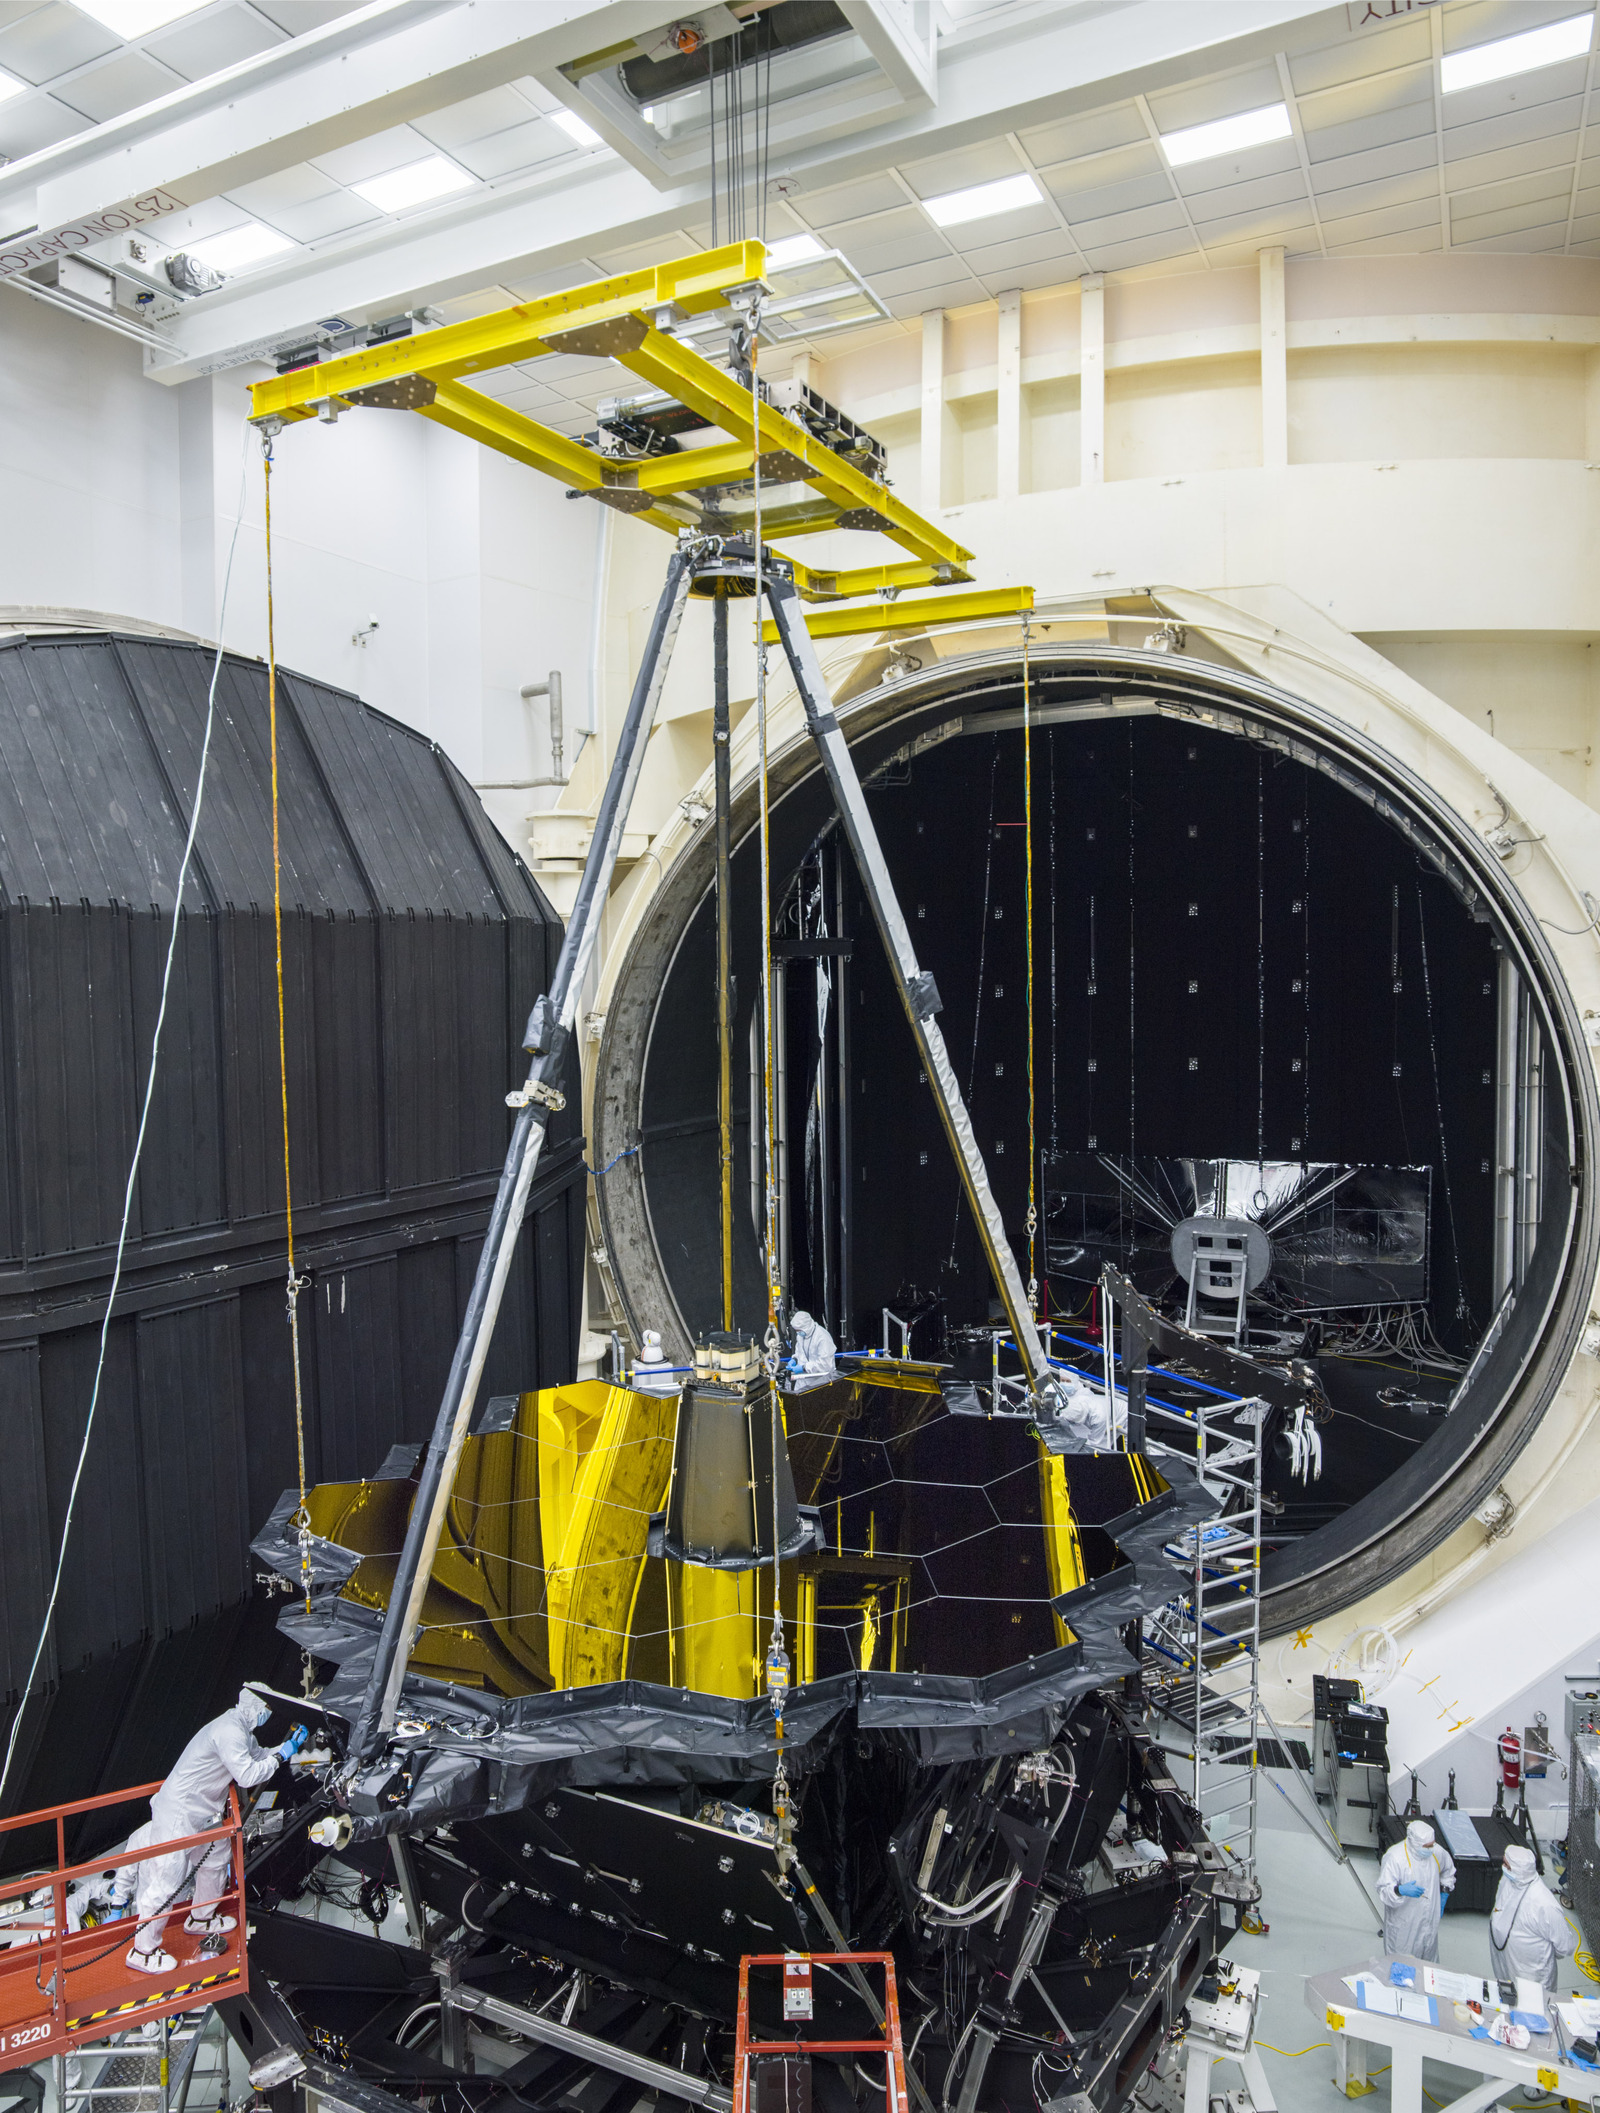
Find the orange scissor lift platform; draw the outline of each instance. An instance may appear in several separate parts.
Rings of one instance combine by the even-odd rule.
[[[759,2058],[819,2054],[874,2055],[885,2059],[886,2113],[908,2113],[907,2085],[893,1954],[874,1952],[745,1955],[740,1964],[733,2089],[733,2113],[753,2113],[750,2064]],[[779,1967],[787,1978],[796,1967],[804,1967],[809,1983],[809,1968],[816,1965],[851,1968],[880,1967],[884,1972],[883,2023],[881,2033],[871,2038],[822,2040],[793,2037],[776,2040],[752,2041],[749,2026],[749,1979],[751,1967]]]
[[[50,1891],[50,1905],[0,1923],[0,1935],[9,1945],[0,1955],[0,2071],[106,2039],[118,2032],[204,2006],[248,1989],[243,1898],[243,1828],[236,1792],[230,1789],[227,1818],[214,1828],[177,1840],[67,1864],[64,1832],[68,1819],[147,1799],[161,1786],[153,1783],[109,1795],[48,1808],[0,1821],[0,1833],[48,1825],[55,1827],[56,1866],[0,1883],[0,1904]],[[67,1919],[67,1888],[76,1880],[216,1842],[229,1843],[233,1880],[216,1909],[235,1918],[235,1929],[211,1940],[183,1930],[187,1909],[175,1902],[162,1944],[176,1964],[170,1973],[153,1975],[132,1970],[126,1959],[137,1925],[134,1916],[73,1930]]]

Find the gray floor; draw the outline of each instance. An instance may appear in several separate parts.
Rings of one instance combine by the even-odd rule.
[[[1308,1973],[1355,1968],[1382,1954],[1377,1923],[1350,1875],[1264,1780],[1257,1856],[1264,1894],[1260,1912],[1270,1929],[1266,1937],[1235,1935],[1227,1949],[1230,1957],[1261,1972],[1264,1998],[1258,2026],[1258,2046],[1281,2113],[1333,2113],[1347,2103],[1334,2085],[1327,2031],[1305,2006],[1303,1982]],[[1487,1916],[1450,1913],[1442,1920],[1440,1962],[1463,1971],[1488,1972]],[[1424,2087],[1436,2103],[1446,2105],[1482,2079],[1442,2065],[1426,2064]],[[1388,2078],[1373,2067],[1374,2092],[1358,2102],[1364,2113],[1388,2113]],[[1352,1861],[1370,1893],[1375,1892],[1377,1857],[1352,1851]],[[1236,2088],[1242,2081],[1236,2069],[1220,2064],[1214,2075],[1213,2093]],[[1287,1775],[1263,1771],[1295,1796],[1299,1796]],[[1568,1961],[1561,1986],[1567,1992],[1577,1973]],[[1515,2091],[1506,2105],[1519,2104]]]

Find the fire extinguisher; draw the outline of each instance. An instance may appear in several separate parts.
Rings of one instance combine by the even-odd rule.
[[[1522,1776],[1522,1754],[1521,1741],[1509,1725],[1495,1743],[1500,1774],[1494,1809],[1496,1815],[1503,1817],[1505,1810],[1505,1791],[1519,1789]]]

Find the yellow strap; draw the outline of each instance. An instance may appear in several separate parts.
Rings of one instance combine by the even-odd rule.
[[[1026,1224],[1029,1248],[1029,1308],[1036,1318],[1038,1310],[1036,1251],[1037,1234],[1034,992],[1032,789],[1031,748],[1031,690],[1029,656],[1030,628],[1025,616],[1023,626],[1024,701],[1023,705],[1024,767],[1026,1002],[1028,1110],[1028,1202]]]

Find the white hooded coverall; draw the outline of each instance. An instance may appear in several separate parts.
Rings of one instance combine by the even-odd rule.
[[[1423,1821],[1409,1822],[1405,1840],[1392,1847],[1381,1860],[1378,1882],[1378,1898],[1383,1910],[1385,1952],[1391,1956],[1403,1954],[1425,1962],[1437,1961],[1443,1893],[1453,1890],[1456,1880],[1455,1866],[1447,1850],[1436,1843],[1433,1829]],[[1420,1898],[1401,1894],[1402,1884],[1421,1885]]]
[[[249,1789],[267,1782],[279,1766],[279,1752],[258,1747],[252,1733],[271,1714],[268,1707],[252,1690],[242,1689],[236,1705],[203,1727],[191,1740],[151,1801],[151,1820],[132,1834],[127,1847],[136,1848],[177,1840],[220,1824],[230,1783]],[[202,1920],[226,1888],[230,1869],[230,1845],[224,1841],[142,1860],[128,1870],[135,1880],[138,1926],[134,1947],[145,1954],[158,1951],[170,1909],[193,1877],[193,1918]]]
[[[1502,1874],[1490,1918],[1490,1941],[1493,1970],[1496,1979],[1513,1980],[1520,1977],[1540,1983],[1548,1994],[1556,1992],[1558,1960],[1575,1952],[1578,1940],[1550,1891],[1537,1876],[1534,1856],[1528,1848],[1513,1845],[1505,1851]]]

